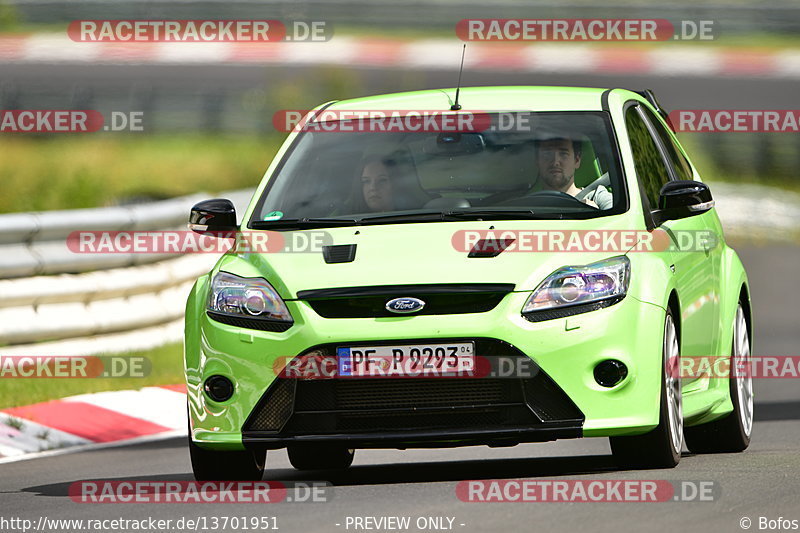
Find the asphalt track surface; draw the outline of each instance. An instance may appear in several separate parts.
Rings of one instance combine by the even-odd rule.
[[[202,505],[78,504],[67,496],[70,483],[83,480],[192,480],[185,440],[179,439],[70,454],[0,465],[0,517],[105,519],[150,517],[176,520],[181,517],[276,516],[281,532],[356,531],[345,527],[347,517],[411,516],[412,522],[422,516],[454,517],[454,531],[742,531],[741,520],[749,517],[752,530],[760,530],[759,517],[800,519],[800,382],[796,379],[756,379],[756,420],[752,445],[745,453],[696,456],[685,453],[679,466],[671,470],[621,471],[614,466],[606,439],[582,439],[495,449],[475,447],[440,450],[361,450],[349,471],[333,475],[323,472],[300,473],[291,468],[284,451],[269,452],[266,479],[287,481],[318,480],[334,483],[334,498],[329,503],[231,504]],[[796,81],[747,78],[696,78],[467,72],[464,85],[497,85],[520,84],[653,87],[667,108],[796,108]],[[2,78],[33,89],[85,83],[113,90],[142,83],[177,92],[201,86],[236,90],[269,86],[276,78],[308,80],[308,69],[229,66],[135,66],[27,65],[3,64]],[[461,479],[640,479],[682,481],[714,481],[718,491],[714,502],[622,503],[467,503],[459,501],[454,490]],[[800,338],[800,285],[796,280],[800,258],[800,248],[776,245],[761,247],[749,245],[738,249],[750,276],[755,307],[755,355],[796,355]],[[354,69],[368,92],[453,86],[457,73]]]
[[[85,480],[134,480],[145,481],[192,480],[185,440],[179,439],[62,455],[0,465],[0,517],[23,517],[36,521],[41,517],[99,519],[151,517],[176,520],[182,517],[275,516],[281,532],[356,531],[345,527],[347,516],[411,516],[411,525],[420,516],[454,517],[454,531],[622,531],[630,529],[645,531],[741,531],[740,519],[750,517],[753,530],[758,530],[760,517],[800,519],[800,424],[800,389],[797,379],[756,379],[756,420],[752,444],[745,453],[696,456],[685,453],[677,468],[668,470],[625,471],[615,468],[606,439],[582,439],[495,449],[475,447],[440,450],[358,450],[355,463],[346,473],[300,472],[291,469],[285,451],[269,452],[265,479],[287,481],[327,481],[333,483],[333,500],[324,503],[233,504],[79,504],[68,497],[70,483]],[[477,479],[560,479],[714,481],[716,497],[714,502],[619,503],[467,503],[459,501],[454,490],[458,481]],[[779,246],[747,246],[739,250],[751,278],[755,317],[755,354],[760,355],[796,355],[799,331],[796,308],[800,297],[800,285],[793,282],[800,260],[800,248]]]

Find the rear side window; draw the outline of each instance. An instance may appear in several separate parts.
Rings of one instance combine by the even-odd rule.
[[[642,107],[660,139],[672,164],[677,179],[684,180],[693,180],[693,173],[690,165],[672,137],[661,122],[649,109]]]
[[[657,208],[661,187],[669,181],[669,173],[656,143],[652,137],[645,122],[637,111],[637,106],[630,106],[625,114],[626,127],[631,145],[637,176],[652,209]]]

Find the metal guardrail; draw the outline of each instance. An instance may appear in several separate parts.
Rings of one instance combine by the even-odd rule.
[[[74,231],[146,231],[170,229],[185,229],[189,210],[196,202],[208,198],[204,193],[157,202],[127,206],[9,214],[0,215],[0,279],[48,274],[73,273],[146,264],[165,259],[170,255],[151,253],[78,254],[68,249],[67,238]],[[245,205],[252,191],[236,191],[228,193],[240,206]]]
[[[128,349],[150,345],[155,337],[161,343],[174,340],[184,313],[185,302],[194,280],[212,267],[218,255],[206,253],[179,256],[159,254],[76,254],[68,248],[66,239],[71,232],[80,230],[107,231],[148,231],[177,228],[184,229],[191,205],[209,196],[200,194],[165,201],[133,206],[0,215],[0,276],[7,279],[0,279],[0,347],[1,354],[25,354],[60,353],[59,345],[72,354],[103,353]],[[243,212],[252,190],[227,192],[220,195],[233,200],[239,212]],[[26,273],[40,274],[29,277],[13,277]],[[110,336],[108,343],[96,337]],[[53,272],[59,275],[40,275]]]
[[[68,249],[67,238],[71,232],[79,231],[99,230],[103,231],[171,229],[185,224],[190,206],[205,197],[199,194],[166,201],[119,207],[98,208],[0,215],[0,278],[7,278],[59,273],[72,273],[150,263],[166,257],[158,254],[77,254]]]
[[[166,323],[183,317],[186,299],[194,280],[183,282],[179,280],[166,279],[162,282],[166,286],[156,292],[138,294],[117,298],[12,307],[0,309],[0,343],[9,344],[33,343],[44,340],[62,339],[132,330]],[[203,257],[195,265],[189,272],[196,277],[213,266],[213,258]],[[29,347],[34,354],[40,349],[34,344]]]

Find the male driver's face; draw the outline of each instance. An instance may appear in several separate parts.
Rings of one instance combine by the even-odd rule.
[[[581,157],[574,152],[572,141],[567,139],[546,140],[540,143],[538,151],[538,170],[545,187],[553,190],[566,191],[572,186],[576,169],[580,167]]]

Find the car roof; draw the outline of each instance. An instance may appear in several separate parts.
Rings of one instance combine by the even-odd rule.
[[[552,86],[500,86],[496,87],[464,87],[460,89],[459,103],[465,111],[602,111],[602,96],[608,89],[602,88],[564,87]],[[334,110],[387,110],[448,111],[456,92],[455,88],[449,88],[378,95],[337,101],[331,104],[327,109]],[[630,97],[636,97],[635,93],[629,92]]]

